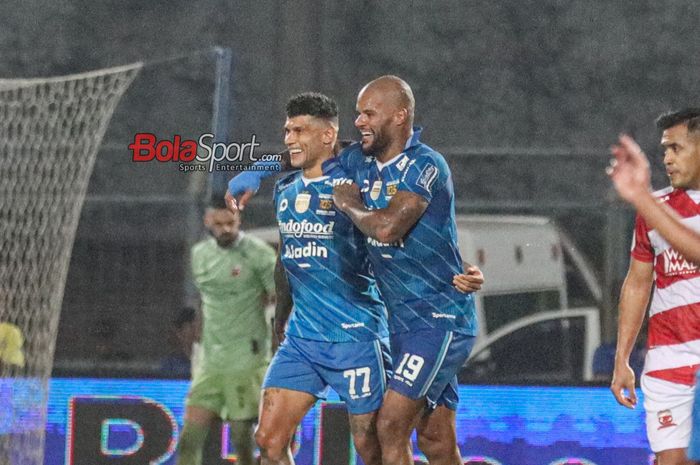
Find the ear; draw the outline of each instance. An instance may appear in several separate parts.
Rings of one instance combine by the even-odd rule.
[[[207,228],[210,228],[212,224],[212,215],[213,215],[211,211],[207,210],[204,214],[203,216],[203,220],[204,224]]]
[[[394,119],[397,125],[405,125],[408,120],[408,109],[404,108],[403,108],[399,110],[394,114]]]
[[[323,131],[322,136],[322,142],[326,145],[334,145],[336,141],[337,137],[337,131],[333,126],[329,126]]]

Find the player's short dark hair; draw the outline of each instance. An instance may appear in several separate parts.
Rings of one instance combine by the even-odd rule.
[[[329,97],[323,94],[314,92],[306,92],[291,97],[287,103],[286,108],[286,113],[289,118],[302,115],[308,115],[327,120],[337,122],[338,114],[338,107],[335,101]]]
[[[173,321],[173,325],[178,329],[182,328],[185,324],[190,323],[195,321],[196,312],[194,308],[188,307],[183,307],[178,313]]]
[[[696,107],[690,107],[679,110],[667,112],[659,116],[656,121],[657,127],[662,131],[680,124],[687,124],[689,132],[700,133],[700,108]]]

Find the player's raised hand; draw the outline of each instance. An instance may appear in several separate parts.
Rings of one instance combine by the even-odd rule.
[[[650,169],[648,161],[645,155],[637,143],[630,137],[626,135],[621,135],[617,144],[611,147],[611,152],[614,158],[606,171],[611,178],[615,188],[621,197],[625,200],[632,203],[650,189]]]
[[[460,274],[454,275],[453,280],[453,284],[457,290],[463,293],[468,293],[480,290],[484,282],[484,276],[480,269],[477,266],[471,265],[466,268],[464,273]]]
[[[628,363],[619,366],[616,362],[610,389],[619,404],[631,409],[634,409],[637,403],[637,399],[635,389],[635,376],[634,372]]]
[[[235,214],[239,212],[238,204],[236,200],[231,193],[227,190],[225,196],[225,202],[226,206],[229,210]]]
[[[243,211],[249,201],[257,192],[261,183],[261,179],[267,176],[266,171],[256,171],[245,171],[239,174],[230,180],[228,184],[228,190],[225,197],[228,208],[234,211]]]
[[[228,209],[234,213],[244,210],[246,205],[255,193],[252,191],[247,191],[240,195],[238,201],[228,190],[225,195],[225,202]]]

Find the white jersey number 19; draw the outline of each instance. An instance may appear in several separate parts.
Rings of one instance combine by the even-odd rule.
[[[405,378],[411,381],[415,381],[419,374],[424,364],[424,358],[420,356],[412,354],[405,353],[401,362],[396,371],[396,374]]]

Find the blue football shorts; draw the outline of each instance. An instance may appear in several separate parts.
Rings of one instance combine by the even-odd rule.
[[[356,415],[373,412],[380,408],[386,388],[387,374],[391,366],[388,345],[388,338],[358,342],[328,342],[305,339],[288,335],[273,358],[263,383],[263,388],[281,388],[309,393],[319,399],[325,399],[330,386],[346,404],[349,413]]]
[[[425,398],[430,409],[442,404],[452,410],[456,410],[459,399],[458,392],[457,374],[469,356],[475,341],[474,336],[434,328],[391,334],[391,353],[393,361],[393,373],[390,378],[389,388],[405,396],[415,400]]]

